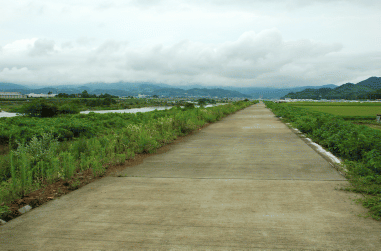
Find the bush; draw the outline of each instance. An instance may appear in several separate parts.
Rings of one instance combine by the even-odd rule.
[[[45,100],[41,99],[37,99],[30,103],[25,104],[19,109],[19,113],[32,117],[41,117],[39,118],[47,117],[51,117],[55,116],[59,114],[59,110],[57,106],[46,102]]]
[[[53,158],[58,148],[58,139],[54,138],[52,134],[48,133],[43,133],[41,137],[33,136],[31,141],[27,144],[22,144],[18,141],[18,147],[14,154],[15,156],[20,157],[24,152],[28,155],[34,164],[42,160],[45,161],[50,161],[51,158]]]
[[[193,103],[187,103],[189,102],[185,103],[184,108],[184,110],[194,109],[195,107]]]
[[[65,104],[61,106],[60,105],[58,112],[58,114],[78,114],[80,112],[79,109],[72,104]]]

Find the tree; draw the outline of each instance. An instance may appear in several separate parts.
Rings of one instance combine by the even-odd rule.
[[[199,105],[202,106],[206,105],[206,99],[199,99],[198,102]]]
[[[117,102],[115,100],[110,97],[106,97],[105,99],[104,97],[103,104],[103,105],[110,106],[111,104],[115,104]]]
[[[55,97],[62,98],[69,98],[69,95],[65,93],[60,93]]]
[[[107,94],[109,93],[104,93],[106,94],[102,94],[97,97],[99,98],[120,98],[118,96]]]
[[[33,102],[25,104],[20,108],[20,113],[24,114],[31,117],[41,117],[39,118],[48,117],[52,117],[58,114],[58,110],[59,111],[57,106],[46,102],[45,100],[41,99],[37,99],[33,101]]]
[[[75,114],[79,113],[79,109],[73,104],[64,104],[59,107],[55,104],[47,101],[44,99],[35,99],[33,102],[27,103],[22,106],[19,110],[19,113],[23,114],[30,117],[36,117],[41,118],[52,117],[56,116],[60,114]]]
[[[82,98],[90,98],[90,96],[86,90],[84,90],[81,95]]]
[[[188,103],[187,101],[184,105],[184,110],[192,109],[196,108],[195,107],[193,103]]]

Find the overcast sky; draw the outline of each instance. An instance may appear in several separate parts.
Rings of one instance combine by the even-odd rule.
[[[175,0],[53,0],[21,1],[2,1],[0,11],[0,82],[9,82],[23,84],[78,84],[92,82],[144,81],[176,85],[199,84],[205,85],[282,87],[291,86],[355,83],[372,76],[381,76],[381,0]]]

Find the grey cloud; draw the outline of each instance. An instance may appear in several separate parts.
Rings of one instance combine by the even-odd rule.
[[[102,2],[99,4],[98,5],[96,8],[98,10],[107,10],[115,6],[113,2],[111,1],[106,1]]]
[[[133,0],[129,2],[132,3],[130,4],[137,5],[148,6],[157,5],[161,4],[165,2],[169,2],[165,0]]]
[[[46,8],[45,4],[42,4],[33,2],[29,2],[28,4],[21,7],[21,10],[26,13],[31,13],[37,15],[43,15],[45,14],[45,10]]]
[[[45,83],[83,83],[95,81],[147,81],[162,82],[170,84],[199,83],[209,85],[251,85],[255,86],[306,85],[337,84],[341,81],[347,82],[359,75],[381,76],[381,51],[370,54],[347,54],[341,51],[343,45],[335,43],[323,43],[310,40],[285,41],[279,31],[275,29],[270,29],[259,33],[249,32],[244,33],[237,40],[218,44],[208,44],[184,40],[171,46],[166,46],[159,44],[154,46],[137,48],[129,46],[127,42],[110,40],[103,43],[94,49],[90,49],[71,42],[64,43],[49,59],[42,57],[32,58],[24,57],[20,54],[13,54],[4,47],[0,61],[0,69],[9,69],[0,71],[0,78],[12,82],[27,81]],[[48,55],[54,48],[54,42],[46,40],[36,40],[31,51],[37,55]]]
[[[105,42],[96,49],[97,54],[98,53],[105,54],[103,53],[110,54],[115,53],[119,51],[123,48],[125,48],[128,44],[128,42],[119,42],[112,40],[110,40]]]
[[[95,38],[81,37],[77,39],[76,42],[77,44],[86,46],[87,45],[88,45],[95,40],[93,39]]]
[[[337,3],[352,3],[362,5],[378,5],[380,1],[376,0],[307,0],[309,1],[303,0],[265,0],[267,1],[259,0],[206,0],[202,2],[205,3],[212,3],[218,5],[240,5],[240,4],[244,5],[261,4],[265,2],[268,3],[279,3],[296,6],[300,6],[301,7],[316,4]],[[191,1],[194,2],[199,2],[197,1]]]
[[[66,49],[70,49],[74,48],[74,47],[72,43],[73,42],[64,42],[63,44],[62,42],[61,48]]]
[[[280,33],[278,30],[272,29],[256,34],[253,32],[248,32],[244,34],[236,41],[215,45],[196,43],[189,41],[183,41],[170,47],[157,46],[149,50],[128,52],[126,58],[127,62],[126,67],[136,70],[144,71],[160,72],[166,74],[184,74],[189,76],[193,76],[205,73],[205,72],[230,78],[250,79],[262,74],[270,72],[277,72],[285,65],[295,62],[301,59],[312,59],[323,56],[332,52],[337,52],[343,47],[338,44],[332,44],[315,43],[309,40],[296,41],[292,42],[284,42]]]
[[[55,42],[51,40],[39,39],[35,41],[33,46],[29,51],[28,55],[33,57],[38,56],[45,56],[51,54],[53,51],[54,53],[54,48]]]

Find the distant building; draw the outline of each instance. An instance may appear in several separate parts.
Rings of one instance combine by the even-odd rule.
[[[29,97],[37,98],[41,97],[46,98],[51,98],[56,96],[58,94],[37,94],[31,93],[26,95]]]
[[[27,96],[22,94],[19,92],[0,92],[0,98],[8,99],[21,98],[27,98]]]
[[[146,98],[147,95],[144,95],[138,94],[138,98]]]

